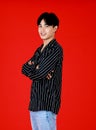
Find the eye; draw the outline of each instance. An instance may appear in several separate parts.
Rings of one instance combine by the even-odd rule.
[[[43,26],[41,25],[37,26],[40,28]]]

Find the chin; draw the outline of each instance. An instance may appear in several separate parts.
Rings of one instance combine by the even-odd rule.
[[[44,37],[41,37],[42,40],[47,40],[49,38]]]

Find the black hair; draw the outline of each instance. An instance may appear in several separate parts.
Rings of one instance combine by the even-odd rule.
[[[37,25],[39,25],[42,20],[44,19],[44,21],[45,21],[47,25],[55,26],[59,26],[59,20],[57,16],[53,13],[43,12],[45,13],[43,13],[38,17],[37,21]]]

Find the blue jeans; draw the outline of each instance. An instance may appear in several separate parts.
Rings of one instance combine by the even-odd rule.
[[[35,111],[37,112],[30,111],[30,118],[31,122],[32,130],[56,130],[56,114],[55,114],[50,111]]]

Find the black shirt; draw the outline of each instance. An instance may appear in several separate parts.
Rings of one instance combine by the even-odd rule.
[[[29,106],[29,110],[34,111],[38,111],[42,110],[51,111],[57,114],[59,110],[61,101],[61,95],[62,77],[62,68],[63,54],[63,50],[62,48],[54,38],[47,46],[46,44],[46,46],[42,52],[41,51],[42,45],[36,50],[33,57],[25,63],[22,67],[22,73],[28,77],[32,80],[33,80],[31,88],[30,101]],[[51,74],[52,78],[48,79],[47,77],[48,73]],[[34,64],[30,65],[28,63],[30,60],[34,62]],[[37,67],[38,65],[38,69]]]

